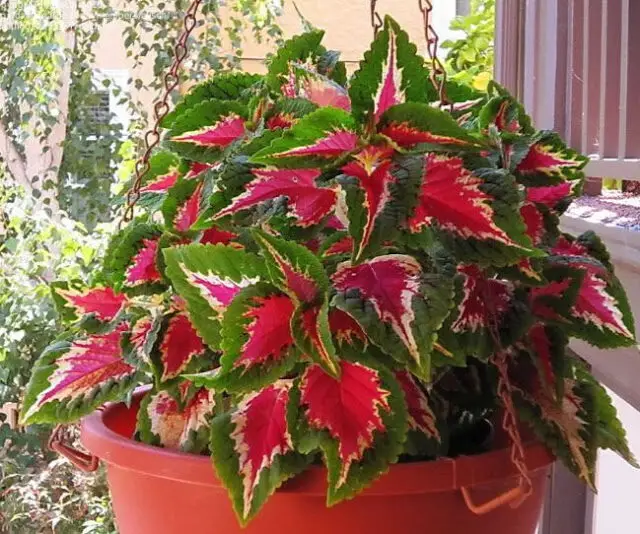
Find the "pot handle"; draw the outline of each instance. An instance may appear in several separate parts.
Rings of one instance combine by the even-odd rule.
[[[91,454],[83,452],[66,443],[65,442],[64,427],[60,425],[53,430],[47,446],[53,451],[68,459],[74,466],[84,472],[93,472],[97,470],[99,463],[99,458]]]
[[[498,508],[508,504],[512,504],[512,507],[517,507],[527,496],[525,489],[521,482],[518,486],[499,495],[484,504],[478,505],[475,504],[472,499],[469,488],[465,487],[461,487],[461,492],[468,509],[473,513],[477,515],[484,515],[493,511]]]

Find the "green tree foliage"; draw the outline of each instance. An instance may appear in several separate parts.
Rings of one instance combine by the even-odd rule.
[[[442,43],[442,48],[448,50],[447,59],[447,66],[454,79],[468,85],[472,85],[477,89],[482,90],[486,89],[488,82],[493,78],[494,56],[495,0],[471,0],[471,13],[464,17],[460,17],[451,22],[450,29],[462,32],[460,38],[454,41],[448,40]]]

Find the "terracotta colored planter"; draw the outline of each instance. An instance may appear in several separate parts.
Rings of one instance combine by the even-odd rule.
[[[85,418],[82,424],[82,441],[91,452],[106,463],[115,513],[121,534],[287,534],[484,534],[533,534],[540,515],[548,472],[553,459],[543,446],[534,443],[527,446],[526,455],[534,487],[534,494],[514,509],[509,502],[520,500],[518,483],[507,449],[476,456],[393,466],[388,473],[355,499],[330,508],[325,507],[326,472],[320,467],[315,467],[285,484],[270,500],[256,519],[244,530],[238,526],[226,493],[216,478],[209,458],[147,446],[132,440],[137,408],[135,402],[131,409],[122,404],[114,404]]]

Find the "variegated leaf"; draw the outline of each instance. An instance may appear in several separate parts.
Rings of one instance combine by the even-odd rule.
[[[329,311],[329,324],[330,330],[340,347],[345,343],[353,344],[356,340],[366,345],[367,341],[367,335],[357,321],[348,313],[338,308],[334,308]]]
[[[178,313],[168,318],[166,326],[162,334],[162,341],[159,347],[159,356],[161,367],[161,371],[160,381],[166,381],[178,376],[185,370],[193,358],[203,355],[205,351],[205,346],[202,340],[194,328],[186,314],[182,313]]]
[[[377,345],[405,362],[410,362],[424,374],[429,375],[429,358],[435,334],[428,322],[416,321],[416,310],[423,312],[424,301],[421,294],[420,281],[422,269],[418,261],[412,257],[404,255],[386,255],[377,257],[357,265],[346,263],[340,265],[332,278],[335,288],[340,292],[338,297],[334,302],[337,306],[353,316]],[[349,294],[355,293],[360,296],[354,302],[350,302]],[[388,336],[391,332],[402,342],[399,344]]]
[[[470,134],[467,130],[463,129],[449,113],[425,104],[411,102],[392,107],[381,118],[378,128],[378,132],[386,137],[393,143],[399,147],[407,149],[421,148],[417,145],[424,145],[425,150],[434,147],[448,147],[452,149],[477,149],[483,145],[483,141]]]
[[[145,443],[156,445],[171,449],[176,449],[191,453],[200,453],[206,450],[209,444],[210,421],[214,414],[215,406],[215,391],[202,388],[191,395],[190,399],[183,399],[179,402],[166,390],[146,394],[139,411],[137,428],[140,439]],[[177,394],[181,393],[186,389],[182,387]]]
[[[390,372],[343,360],[339,379],[326,374],[318,365],[309,366],[302,376],[292,398],[290,420],[298,423],[295,439],[297,447],[303,452],[309,452],[320,446],[329,472],[327,501],[330,505],[351,497],[372,482],[387,469],[389,464],[397,460],[406,436],[407,419],[406,408],[399,386]]]
[[[408,419],[409,429],[423,434],[429,438],[440,441],[440,434],[436,425],[436,418],[429,404],[429,400],[425,392],[420,388],[411,374],[405,371],[400,371],[395,373],[396,378],[401,386],[404,394],[408,412]]]
[[[480,241],[491,240],[507,246],[520,247],[496,222],[496,216],[491,203],[494,199],[481,188],[483,180],[465,168],[461,158],[430,154],[426,156],[426,163],[418,206],[408,223],[411,232],[419,232],[423,227],[435,224],[442,229],[464,239],[474,238]]]
[[[363,224],[357,224],[351,220],[349,229],[356,243],[354,255],[356,262],[360,259],[371,238],[376,221],[391,198],[390,185],[396,180],[391,172],[392,164],[391,158],[393,151],[383,147],[370,146],[361,151],[355,158],[341,169],[344,173],[357,179],[360,188],[364,194],[364,204],[366,218]]]
[[[416,47],[410,42],[406,33],[390,18],[385,17],[384,27],[377,35],[359,68],[351,80],[349,91],[355,117],[363,123],[368,116],[371,120],[377,120],[389,107],[406,102],[428,102],[437,99],[433,88],[429,82],[429,72],[422,58],[417,54]]]
[[[124,361],[121,346],[121,339],[128,325],[124,324],[107,334],[95,334],[69,342],[62,342],[54,345],[47,349],[37,362],[27,389],[21,416],[23,423],[47,423],[72,421],[92,411],[104,402],[123,398],[127,391],[134,389],[136,370]]]
[[[175,184],[179,177],[179,171],[172,169],[166,174],[155,177],[152,181],[146,183],[140,190],[141,194],[149,193],[162,194],[167,192]]]
[[[308,463],[308,459],[294,451],[286,416],[287,406],[291,384],[287,381],[279,381],[255,393],[246,396],[232,412],[217,416],[212,423],[211,442],[212,458],[218,476],[228,491],[235,511],[241,523],[245,524],[257,514],[268,497],[286,480],[304,470]]]
[[[255,255],[231,246],[193,244],[165,249],[164,254],[167,265],[166,274],[171,279],[174,289],[185,301],[191,320],[202,338],[212,349],[217,350],[220,346],[220,321],[227,306],[242,289],[265,279],[267,272],[261,259]]]
[[[313,169],[281,170],[261,170],[257,169],[252,171],[256,178],[246,186],[245,191],[233,200],[230,205],[217,213],[214,218],[221,218],[253,207],[264,202],[283,196],[287,198],[289,203],[289,210],[299,226],[306,227],[317,224],[333,212],[337,199],[337,192],[333,189],[317,186],[315,182],[320,175],[320,171]]]
[[[329,107],[319,109],[303,117],[287,131],[287,135],[276,138],[269,146],[259,151],[250,158],[252,162],[260,164],[273,165],[279,168],[313,168],[322,167],[333,162],[335,158],[348,154],[356,150],[358,145],[358,137],[356,133],[356,125],[353,118],[346,111]]]
[[[71,289],[67,289],[60,287],[55,287],[53,290],[55,294],[62,298],[64,302],[64,307],[70,311],[74,318],[80,318],[84,316],[90,315],[102,322],[109,322],[117,317],[127,304],[127,299],[124,294],[115,292],[111,287],[96,287],[83,290]]]
[[[185,132],[170,139],[175,143],[190,143],[204,147],[218,147],[223,148],[227,146],[237,139],[245,134],[245,120],[234,113],[220,118],[216,123],[194,131]]]
[[[301,355],[296,349],[291,326],[295,308],[291,298],[274,290],[270,286],[258,285],[242,291],[229,307],[222,322],[222,347],[221,368],[210,383],[220,389],[245,392],[254,391],[274,382],[289,372]]]

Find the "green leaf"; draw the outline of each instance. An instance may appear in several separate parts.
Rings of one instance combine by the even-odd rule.
[[[247,90],[253,87],[262,79],[262,75],[240,72],[225,72],[217,74],[211,78],[195,86],[178,102],[173,111],[168,114],[163,121],[162,126],[165,128],[172,128],[176,121],[184,114],[200,103],[207,100],[230,101],[247,101],[249,95]]]
[[[214,350],[219,349],[221,340],[220,321],[230,301],[241,289],[266,278],[267,272],[261,259],[253,254],[225,245],[207,245],[194,244],[164,249],[164,257],[167,265],[166,274],[170,279],[176,292],[186,301],[189,314],[194,325],[205,342]]]

